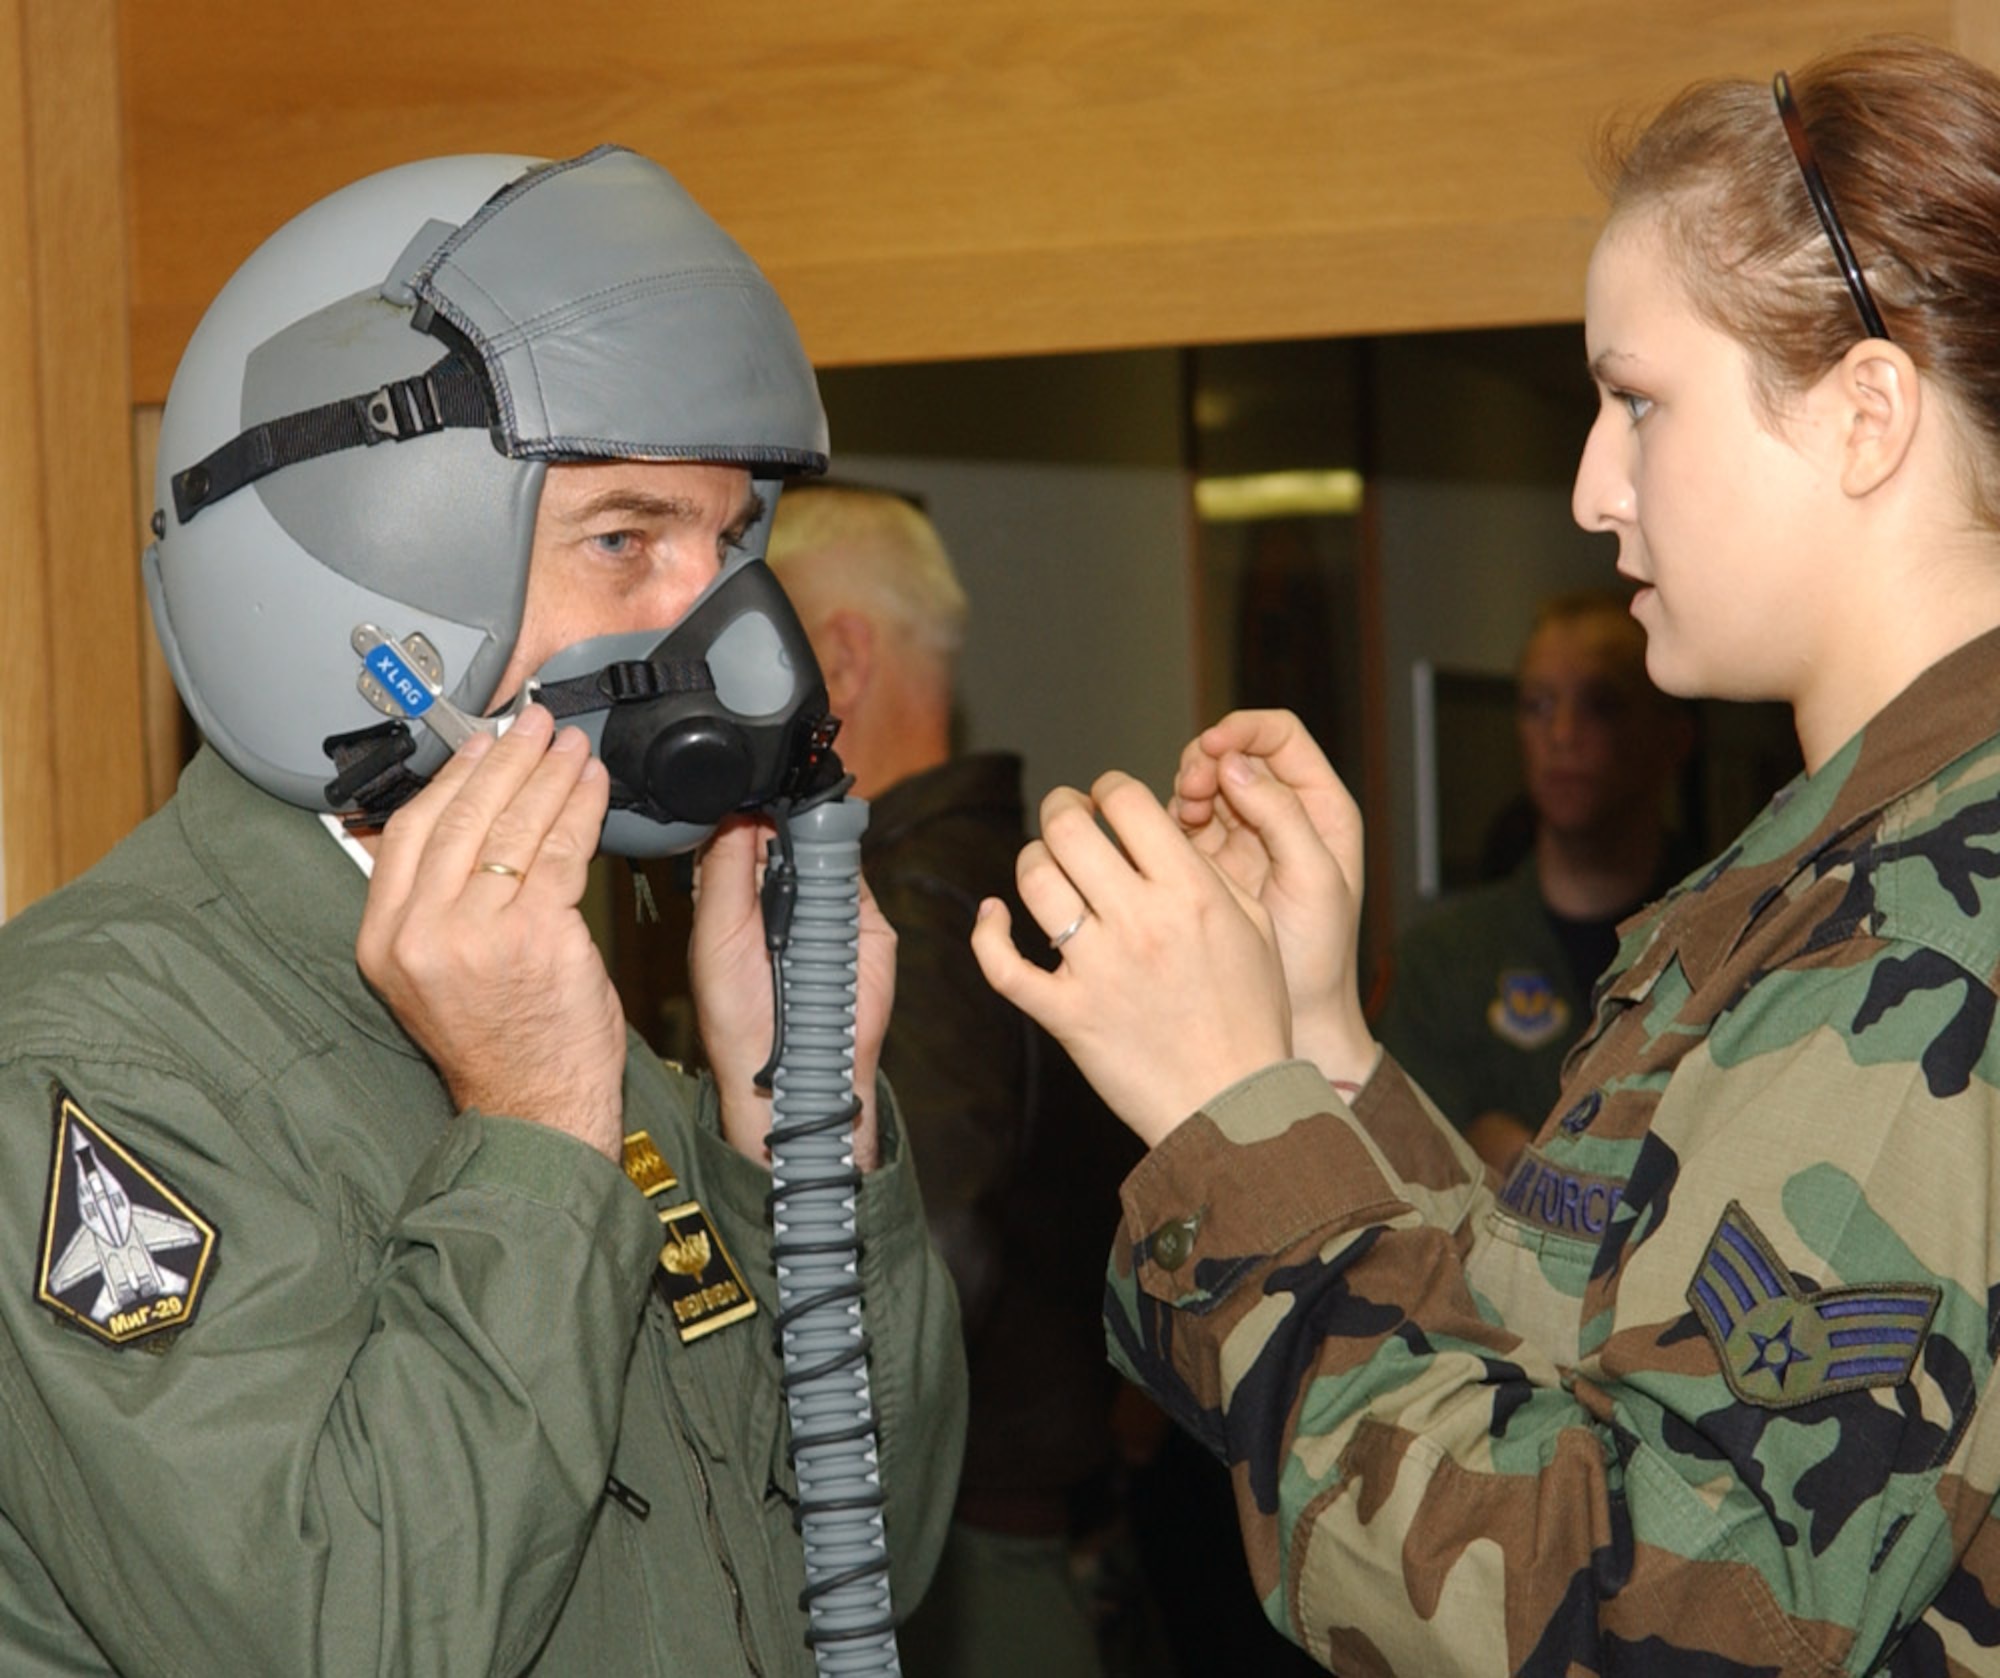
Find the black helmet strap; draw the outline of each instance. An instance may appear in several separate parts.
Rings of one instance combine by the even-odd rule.
[[[369,391],[253,426],[170,479],[178,521],[185,526],[201,509],[282,467],[351,448],[406,440],[448,428],[492,429],[492,407],[483,375],[462,357],[452,353],[422,373]]]

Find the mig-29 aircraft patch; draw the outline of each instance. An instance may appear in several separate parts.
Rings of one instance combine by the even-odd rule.
[[[88,1117],[72,1097],[58,1086],[55,1092],[54,1144],[36,1297],[57,1316],[114,1345],[124,1345],[192,1321],[217,1245],[217,1230],[159,1177]]]
[[[1898,1385],[1909,1377],[1942,1294],[1936,1287],[1890,1284],[1804,1292],[1739,1203],[1732,1202],[1723,1213],[1686,1295],[1716,1351],[1726,1380],[1740,1400],[1766,1408],[1787,1408],[1851,1390]]]

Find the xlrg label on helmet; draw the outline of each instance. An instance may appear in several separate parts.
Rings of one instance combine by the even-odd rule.
[[[434,703],[432,693],[396,656],[385,643],[370,653],[366,661],[369,672],[412,718],[419,717]]]

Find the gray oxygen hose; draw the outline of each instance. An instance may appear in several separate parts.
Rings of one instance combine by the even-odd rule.
[[[779,1328],[807,1581],[808,1637],[821,1678],[900,1673],[890,1593],[875,1423],[862,1318],[855,1200],[860,1181],[852,1149],[854,1039],[858,968],[860,840],[868,819],[865,801],[840,799],[779,815],[764,895],[767,938],[778,982],[777,1044],[773,1057],[776,1120],[769,1138]]]

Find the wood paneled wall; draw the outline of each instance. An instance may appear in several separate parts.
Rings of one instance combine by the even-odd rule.
[[[125,485],[133,481],[131,405],[158,403],[200,310],[243,256],[285,217],[359,173],[455,149],[568,154],[609,136],[666,160],[770,272],[823,366],[1571,319],[1598,211],[1581,159],[1608,109],[1646,106],[1695,75],[1762,72],[1868,30],[1913,29],[2000,58],[1996,0],[1196,0],[1002,0],[681,1],[573,0],[557,6],[469,0],[274,8],[267,0],[0,0],[0,107],[10,112],[0,179],[0,552],[0,820],[9,908],[91,862],[145,807],[139,594]]]
[[[140,691],[142,602],[132,515],[133,458],[117,9],[112,0],[0,0],[0,108],[10,113],[0,173],[0,553],[0,814],[4,814],[4,908],[16,908],[97,860],[146,810]]]
[[[816,7],[774,0],[521,4],[434,0],[420,9],[368,0],[275,13],[267,0],[129,1],[124,32],[131,175],[135,373],[141,399],[158,397],[199,309],[258,239],[287,215],[361,172],[443,150],[568,153],[613,137],[664,160],[769,271],[822,366],[1572,319],[1598,208],[1581,156],[1609,107],[1650,102],[1700,74],[1769,72],[1831,41],[1883,28],[1951,34],[1950,0],[1257,0],[1096,0],[1083,7],[1036,0],[848,0]]]

